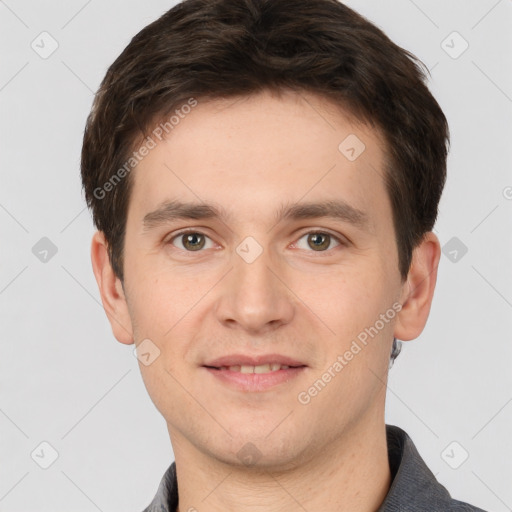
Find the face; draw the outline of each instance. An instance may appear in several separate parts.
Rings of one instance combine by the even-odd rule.
[[[124,258],[124,292],[132,337],[146,355],[139,367],[149,394],[166,421],[175,451],[194,451],[231,464],[243,464],[248,457],[261,466],[284,467],[310,458],[358,429],[362,431],[382,418],[389,354],[404,288],[398,269],[398,258],[391,207],[383,182],[383,145],[376,130],[352,123],[338,108],[315,95],[288,92],[279,97],[266,93],[238,99],[199,102],[133,170],[134,185],[128,212]]]

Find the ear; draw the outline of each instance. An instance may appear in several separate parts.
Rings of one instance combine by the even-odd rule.
[[[93,235],[91,247],[91,259],[94,273],[99,289],[103,306],[111,326],[115,338],[120,342],[126,344],[134,344],[132,325],[127,303],[121,281],[115,274],[112,268],[108,254],[107,247],[108,245],[103,232],[98,231]]]
[[[407,341],[417,338],[424,329],[430,310],[437,278],[437,271],[441,253],[440,243],[436,235],[432,232],[427,232],[424,236],[421,243],[414,249],[410,268],[407,279],[403,286],[401,300],[402,308],[397,317],[394,334],[398,340]]]

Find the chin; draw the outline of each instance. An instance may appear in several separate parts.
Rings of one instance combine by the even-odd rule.
[[[259,435],[245,434],[239,431],[233,438],[223,438],[224,442],[213,444],[210,438],[209,445],[205,447],[209,456],[229,466],[246,467],[248,471],[285,471],[301,465],[304,458],[304,452],[309,448],[303,436],[290,436],[290,432],[282,432],[280,437],[275,433],[269,434],[262,434],[260,429]],[[270,428],[265,432],[272,432],[272,428],[275,428],[275,424]]]

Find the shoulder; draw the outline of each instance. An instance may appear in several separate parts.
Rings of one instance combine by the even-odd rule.
[[[391,425],[386,425],[389,463],[392,475],[392,481],[387,497],[377,512],[486,512],[478,507],[453,499],[448,491],[435,477],[425,463],[409,435],[399,427]]]
[[[482,509],[467,503],[459,501],[452,499],[450,505],[449,511],[452,512],[487,512]]]
[[[162,477],[155,496],[149,506],[144,509],[143,512],[175,512],[178,502],[177,479],[175,461],[168,468]]]

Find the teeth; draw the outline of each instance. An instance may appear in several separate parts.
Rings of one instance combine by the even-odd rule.
[[[263,365],[255,366],[253,369],[254,373],[266,373],[270,372],[270,366],[269,364],[265,364]]]
[[[221,367],[220,370],[227,370],[231,371],[245,373],[243,374],[256,373],[260,374],[263,373],[267,373],[280,370],[281,369],[288,369],[289,366],[276,363],[272,363],[270,364],[265,364],[256,366],[242,365],[238,365],[226,367]]]

